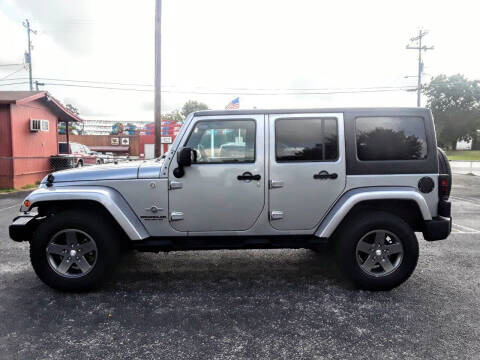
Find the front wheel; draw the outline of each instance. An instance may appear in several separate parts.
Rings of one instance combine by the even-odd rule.
[[[341,271],[359,288],[369,290],[389,290],[406,281],[413,272],[417,264],[419,253],[418,242],[412,229],[401,217],[385,212],[369,212],[350,219],[343,226],[337,237],[336,249],[336,259]]]
[[[30,243],[30,254],[32,266],[40,279],[52,288],[67,291],[77,291],[88,290],[99,286],[116,265],[120,249],[119,238],[109,225],[109,219],[104,219],[100,216],[93,216],[87,213],[76,211],[66,211],[51,216],[39,225]]]

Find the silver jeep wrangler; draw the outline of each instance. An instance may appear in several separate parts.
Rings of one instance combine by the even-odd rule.
[[[451,232],[450,202],[451,174],[445,154],[437,148],[433,120],[429,110],[421,108],[339,108],[335,109],[203,111],[190,114],[170,150],[163,158],[147,162],[100,166],[52,173],[43,179],[40,188],[28,195],[10,229],[10,237],[16,241],[29,241],[31,261],[36,274],[48,285],[56,289],[77,291],[97,287],[113,269],[122,250],[159,251],[265,248],[305,248],[317,250],[328,244],[344,274],[359,288],[374,290],[390,289],[404,282],[415,269],[419,254],[416,232],[422,232],[426,241],[445,239]]]

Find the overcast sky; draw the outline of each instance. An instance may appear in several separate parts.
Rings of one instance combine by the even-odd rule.
[[[435,75],[461,73],[472,79],[480,79],[479,23],[480,1],[367,1],[354,1],[181,0],[163,0],[162,49],[162,82],[165,92],[162,99],[163,112],[178,108],[188,99],[203,101],[212,109],[223,109],[228,102],[239,94],[241,108],[288,108],[344,106],[416,106],[415,92],[398,91],[350,94],[303,95],[254,95],[260,93],[284,93],[291,89],[318,89],[322,91],[380,87],[402,87],[416,84],[416,78],[403,78],[417,73],[417,52],[404,48],[421,27],[430,31],[425,41],[436,48],[424,54],[426,80]],[[141,84],[154,84],[154,0],[130,1],[0,0],[0,64],[22,63],[27,41],[22,21],[27,17],[38,34],[32,36],[33,77],[64,80],[40,80],[46,83],[74,84],[65,80],[77,80]],[[122,120],[153,120],[153,91],[124,91],[48,85],[43,87],[63,102],[77,106],[84,118],[112,118]],[[4,84],[26,81],[27,71],[22,70],[0,81]],[[0,90],[28,90],[28,84],[0,86]],[[0,66],[0,79],[21,68]],[[147,90],[153,87],[136,85],[118,86]],[[211,92],[232,94],[197,94],[187,92]],[[99,84],[75,83],[96,86],[116,86]]]

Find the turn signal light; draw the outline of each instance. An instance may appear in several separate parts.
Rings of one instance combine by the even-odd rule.
[[[31,204],[32,203],[28,200],[25,200],[23,203],[23,204],[26,208],[30,208]]]

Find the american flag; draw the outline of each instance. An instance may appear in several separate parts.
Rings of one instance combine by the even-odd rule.
[[[239,97],[238,97],[234,99],[230,102],[230,103],[226,105],[225,109],[239,109]]]

